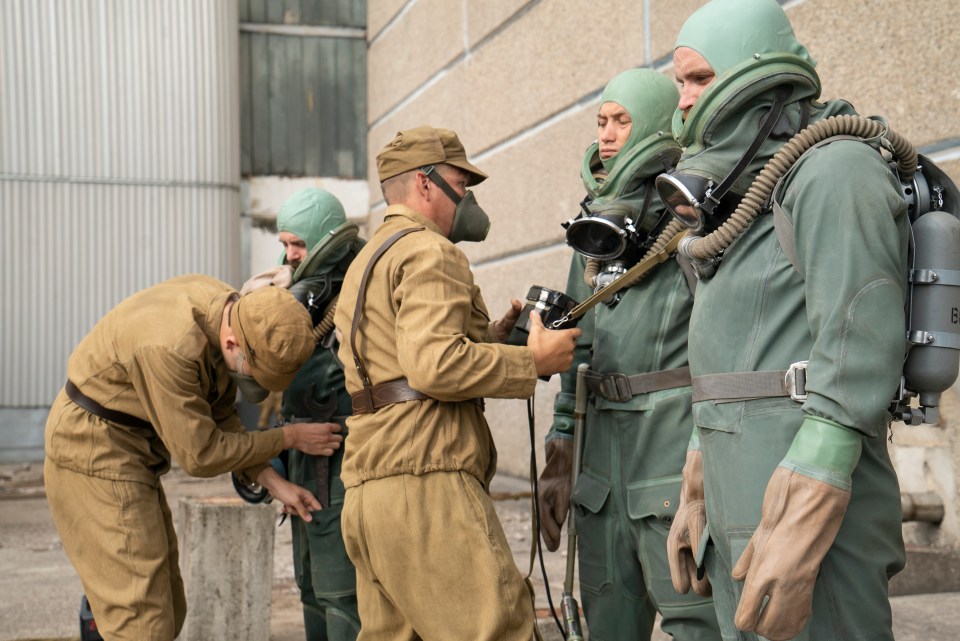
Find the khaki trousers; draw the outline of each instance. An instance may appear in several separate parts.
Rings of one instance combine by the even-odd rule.
[[[143,483],[126,481],[113,481],[85,475],[61,468],[46,458],[44,469],[44,480],[49,506],[65,552],[77,571],[102,636],[111,641],[172,641],[180,631],[186,615],[186,602],[183,583],[178,566],[178,547],[170,511],[159,481],[155,488]]]
[[[463,472],[432,472],[421,476],[400,475],[369,481],[347,490],[342,517],[342,529],[347,551],[357,570],[357,589],[361,627],[359,641],[446,641],[454,639],[477,641],[528,641],[533,637],[534,613],[530,597],[513,557],[489,495],[475,477]]]

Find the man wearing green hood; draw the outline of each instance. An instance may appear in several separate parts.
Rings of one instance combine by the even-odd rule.
[[[281,413],[285,422],[331,421],[341,425],[343,437],[347,436],[346,419],[351,414],[351,400],[344,387],[344,375],[334,353],[332,313],[348,266],[362,245],[356,223],[347,222],[343,206],[335,196],[324,189],[307,188],[291,196],[278,211],[277,226],[284,252],[277,267],[250,280],[244,289],[272,284],[287,287],[311,314],[318,343],[313,354],[284,392]],[[344,452],[343,447],[328,457],[309,455],[290,449],[285,460],[287,476],[290,481],[311,491],[321,503],[322,509],[314,513],[311,523],[291,515],[294,568],[303,606],[306,637],[309,641],[354,641],[359,633],[360,623],[357,607],[355,570],[346,553],[339,525],[345,489],[339,475]]]
[[[684,506],[677,514],[670,533],[671,570],[677,590],[706,588],[696,582],[698,567],[705,564],[724,639],[893,640],[887,582],[904,564],[898,483],[886,449],[890,402],[897,388],[906,351],[904,315],[908,220],[900,186],[877,149],[877,140],[836,139],[805,154],[776,185],[771,211],[745,197],[741,206],[760,212],[750,225],[722,241],[721,250],[697,264],[702,277],[690,321],[689,352],[696,428],[684,477]],[[817,103],[821,85],[809,53],[797,41],[783,9],[774,0],[713,0],[694,13],[680,30],[673,59],[681,93],[673,130],[685,151],[672,177],[658,178],[658,189],[679,217],[705,233],[718,228],[766,164],[794,133],[834,115],[856,116],[850,104],[839,100]],[[710,544],[701,536],[704,499]],[[726,225],[697,246],[726,233]]]
[[[599,305],[581,320],[575,362],[590,364],[587,376],[591,402],[587,414],[582,469],[572,495],[577,511],[581,595],[591,639],[650,639],[657,611],[661,612],[663,631],[680,640],[721,639],[711,599],[696,594],[680,595],[672,587],[666,552],[666,533],[679,504],[681,477],[692,419],[686,332],[694,297],[678,262],[671,259],[640,281]],[[653,178],[674,166],[681,150],[669,132],[671,115],[679,96],[669,78],[649,69],[632,69],[615,76],[603,91],[598,116],[598,138],[585,153],[580,174],[587,192],[584,215],[569,224],[567,240],[577,252],[571,261],[567,294],[581,302],[637,262],[671,218],[654,190]],[[570,502],[576,368],[561,375],[561,392],[556,396],[554,422],[546,440],[547,463],[539,483],[542,536],[549,551],[556,551]],[[616,237],[606,223],[615,219],[619,230],[630,224],[623,243],[608,242]]]

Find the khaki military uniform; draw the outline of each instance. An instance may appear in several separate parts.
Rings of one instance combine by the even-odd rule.
[[[347,550],[356,567],[362,641],[385,639],[531,639],[534,624],[533,609],[486,488],[496,468],[496,451],[478,397],[523,398],[532,395],[537,380],[533,354],[528,348],[495,343],[489,316],[464,254],[429,220],[405,206],[392,205],[385,221],[348,269],[337,308],[336,324],[344,339],[338,354],[345,365],[347,391],[357,393],[362,387],[351,348],[350,331],[362,273],[372,255],[394,232],[411,227],[426,228],[402,238],[384,254],[372,271],[356,345],[373,385],[406,378],[409,386],[431,398],[392,404],[371,413],[354,415],[347,421],[351,431],[341,474],[346,489],[342,527]]]
[[[78,571],[98,624],[106,639],[171,641],[179,631],[187,612],[173,526],[159,477],[170,469],[171,455],[191,476],[210,477],[236,469],[254,478],[284,446],[282,431],[245,432],[234,409],[236,390],[220,352],[219,331],[224,307],[233,287],[207,276],[192,275],[174,278],[129,297],[101,319],[76,348],[68,361],[67,376],[84,395],[105,407],[146,421],[150,427],[132,427],[104,420],[75,405],[62,389],[52,406],[46,426],[45,486],[52,514],[67,555]]]

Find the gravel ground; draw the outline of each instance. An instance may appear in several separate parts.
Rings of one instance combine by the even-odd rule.
[[[82,591],[78,577],[63,552],[49,513],[43,489],[41,464],[0,465],[0,641],[56,641],[79,638],[78,613]],[[954,641],[960,626],[960,593],[893,597],[894,629],[898,641]],[[277,529],[274,552],[270,641],[302,641],[303,631],[298,593],[293,577],[290,528]],[[528,481],[507,477],[496,477],[491,492],[518,567],[525,573],[529,565],[531,534],[529,486]],[[175,469],[163,478],[164,487],[174,515],[177,524],[181,497],[235,496],[228,476],[211,479],[194,479]],[[559,641],[561,637],[548,613],[546,594],[538,562],[531,577],[537,596],[536,606],[545,641]],[[555,605],[559,602],[566,564],[564,545],[559,552],[547,554],[545,562]],[[653,641],[668,641],[668,636],[655,629]]]

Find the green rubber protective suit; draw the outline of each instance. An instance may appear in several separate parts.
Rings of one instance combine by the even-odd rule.
[[[300,589],[304,615],[305,634],[308,641],[355,641],[361,628],[357,607],[355,570],[347,555],[341,535],[340,518],[345,490],[339,476],[347,436],[346,419],[351,414],[351,400],[345,389],[343,372],[331,349],[319,343],[313,355],[284,393],[281,413],[286,421],[337,422],[345,441],[329,460],[326,472],[330,504],[313,513],[313,520],[307,523],[295,515],[291,516],[295,578]],[[350,260],[356,251],[356,243],[329,241],[335,234],[349,229],[342,206],[333,195],[321,189],[306,189],[292,196],[278,212],[277,230],[291,232],[305,242],[309,254],[295,271],[291,291],[301,299],[305,289],[315,293],[322,301],[318,303],[322,308],[337,294]],[[318,458],[293,449],[288,451],[288,480],[318,495]]]
[[[724,639],[893,640],[887,581],[904,566],[898,483],[886,448],[889,403],[898,385],[906,348],[903,310],[909,225],[899,184],[873,145],[855,141],[837,141],[808,153],[791,169],[780,190],[782,211],[793,227],[797,268],[783,255],[770,214],[758,217],[725,252],[715,276],[699,283],[690,323],[689,356],[692,375],[784,370],[799,361],[808,361],[805,400],[782,397],[731,401],[703,400],[693,405],[703,456],[705,495],[710,538],[704,557]],[[755,136],[759,120],[772,102],[776,77],[795,88],[783,114],[791,129],[799,129],[804,111],[811,124],[834,114],[854,114],[846,102],[815,103],[820,84],[806,50],[796,41],[783,9],[773,0],[714,0],[693,14],[681,30],[676,44],[699,52],[718,73],[683,121],[677,112],[674,129],[686,149],[677,169],[722,180]],[[797,496],[810,489],[816,497],[839,496],[826,527],[819,531],[816,519],[806,519],[807,526],[778,531],[775,525],[800,521]],[[791,134],[774,132],[733,188],[741,194]],[[780,617],[755,627],[756,617],[739,609],[748,596],[768,612],[782,608]],[[794,581],[798,565],[808,565],[809,577],[792,583],[802,587],[784,599],[777,585]],[[792,554],[804,561],[777,572],[768,570]],[[778,496],[787,498],[776,515],[770,502]],[[758,573],[768,577],[765,587],[752,583]],[[796,620],[798,625],[783,627],[783,620]]]
[[[572,496],[577,522],[580,591],[590,636],[594,640],[650,639],[657,611],[663,616],[662,629],[675,638],[689,641],[720,639],[712,601],[694,594],[680,595],[672,587],[666,553],[666,538],[679,501],[682,470],[692,423],[689,385],[637,395],[622,403],[591,394],[586,421],[582,468]],[[637,284],[623,290],[616,305],[599,304],[584,316],[573,366],[561,376],[561,391],[555,400],[554,421],[546,440],[572,438],[576,365],[585,361],[594,372],[632,375],[686,367],[686,330],[693,302],[689,285],[676,260],[668,260]],[[601,101],[613,101],[628,109],[634,124],[626,145],[604,165],[611,173],[599,183],[587,168],[581,173],[590,198],[621,198],[639,207],[652,183],[641,181],[639,191],[628,193],[621,187],[664,171],[664,152],[678,149],[672,138],[657,133],[669,131],[669,118],[677,100],[676,88],[668,78],[650,70],[632,69],[612,79]],[[577,253],[572,260],[566,292],[581,302],[594,292],[583,281],[585,258]],[[658,221],[665,210],[654,191],[645,216]],[[600,166],[596,143],[585,152],[584,168]]]

